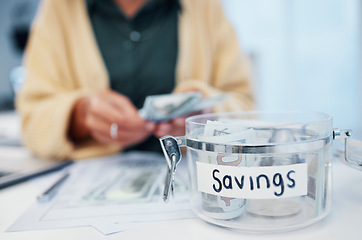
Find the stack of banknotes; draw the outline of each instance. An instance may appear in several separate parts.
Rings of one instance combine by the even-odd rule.
[[[230,119],[224,119],[216,121],[208,120],[205,126],[203,136],[199,139],[206,142],[228,144],[241,144],[253,142],[255,141],[255,131],[251,128],[242,127],[242,122],[237,122]],[[201,193],[201,197],[203,214],[216,219],[232,219],[238,217],[245,211],[247,200],[240,198],[231,198],[213,195],[206,193]],[[255,159],[248,159],[249,157],[242,154],[229,154],[204,151],[200,151],[198,157],[200,161],[216,165],[243,166],[247,166],[248,161],[252,161]]]
[[[143,108],[139,110],[139,114],[145,119],[151,121],[157,122],[166,121],[173,119],[177,117],[184,116],[192,113],[197,112],[214,107],[217,104],[223,101],[227,98],[227,94],[224,94],[213,97],[202,98],[201,92],[191,92],[187,93],[167,94],[148,96],[145,100]]]

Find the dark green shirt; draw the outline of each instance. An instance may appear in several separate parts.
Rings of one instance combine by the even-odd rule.
[[[111,0],[86,0],[90,19],[94,34],[109,76],[111,89],[127,96],[137,108],[141,108],[147,95],[163,94],[172,92],[175,86],[175,72],[178,50],[178,16],[180,8],[178,0],[149,0],[138,12],[133,18],[127,18],[119,7]],[[131,147],[126,150],[130,150],[161,151],[158,139],[151,137],[143,143]]]

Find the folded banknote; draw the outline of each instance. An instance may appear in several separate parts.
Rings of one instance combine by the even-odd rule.
[[[143,108],[139,110],[139,114],[146,120],[158,122],[171,120],[177,117],[184,116],[194,112],[200,112],[200,111],[214,107],[217,104],[225,100],[228,95],[224,94],[212,97],[202,98],[201,92],[190,92],[188,93],[166,94],[159,95],[155,95],[146,97],[145,102]]]

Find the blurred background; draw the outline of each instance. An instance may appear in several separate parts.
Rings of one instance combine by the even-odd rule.
[[[331,114],[334,118],[334,127],[353,129],[354,137],[362,139],[362,119],[361,48],[361,41],[362,3],[358,0],[221,0],[225,10],[235,28],[241,44],[253,64],[253,71],[255,78],[254,86],[258,110],[301,110],[316,111]],[[28,31],[37,8],[39,0],[0,0],[0,111],[11,111],[14,107],[14,95],[24,75],[24,70],[21,66],[24,46],[26,42]]]
[[[18,81],[21,81],[24,74],[23,68],[21,68],[23,53],[27,39],[30,26],[33,19],[36,13],[39,0],[0,0],[0,77],[0,110],[10,110],[14,108],[14,87],[17,88]]]
[[[316,111],[331,114],[334,118],[334,127],[343,129],[347,128],[352,129],[354,137],[362,139],[362,112],[361,55],[361,41],[362,3],[358,0],[222,0],[226,11],[236,30],[242,45],[251,58],[254,66],[255,84],[255,90],[258,110],[301,110]]]

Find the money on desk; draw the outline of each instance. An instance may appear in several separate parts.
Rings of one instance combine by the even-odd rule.
[[[139,114],[145,119],[151,121],[158,122],[171,120],[177,117],[184,116],[194,112],[198,112],[212,107],[226,99],[227,94],[222,94],[214,97],[202,98],[202,92],[188,92],[190,93],[185,93],[167,94],[147,96],[144,103],[143,108],[139,110]]]

